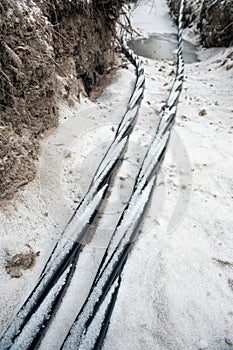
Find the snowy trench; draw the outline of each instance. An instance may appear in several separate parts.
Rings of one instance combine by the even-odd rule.
[[[15,317],[10,324],[0,340],[0,347],[3,349],[15,348],[24,349],[30,349],[36,347],[51,317],[56,306],[60,302],[61,296],[60,290],[63,294],[68,286],[69,272],[74,269],[81,249],[81,245],[87,234],[88,230],[100,208],[105,196],[110,183],[111,178],[119,162],[124,155],[131,131],[135,122],[143,95],[145,79],[144,74],[144,70],[141,61],[127,45],[125,34],[123,34],[122,41],[122,48],[126,53],[136,70],[136,81],[124,115],[116,133],[114,140],[108,149],[95,174],[87,193],[69,221],[46,264],[38,283]],[[49,295],[55,290],[52,299]]]
[[[38,316],[46,319],[50,304],[62,290],[65,281],[72,270],[72,280],[47,332],[39,345],[40,349],[60,349],[72,325],[81,322],[82,326],[72,330],[73,338],[68,338],[64,348],[71,349],[79,343],[81,349],[91,349],[97,342],[99,333],[114,298],[116,298],[103,348],[108,350],[129,349],[183,350],[192,349],[228,350],[232,348],[233,312],[232,265],[232,180],[229,175],[232,171],[232,135],[233,111],[229,97],[233,87],[231,70],[226,70],[223,63],[232,50],[223,48],[206,50],[197,48],[195,54],[199,58],[186,63],[183,89],[175,125],[171,135],[167,153],[157,179],[151,177],[149,182],[144,182],[153,169],[153,162],[164,147],[169,137],[167,125],[171,122],[176,111],[170,108],[176,101],[181,84],[179,79],[173,84],[173,92],[167,100],[176,68],[172,58],[151,58],[143,54],[146,82],[145,96],[125,154],[120,165],[104,210],[97,214],[98,219],[95,234],[83,249],[75,270],[72,259],[61,276],[56,288],[51,289],[46,301],[38,311]],[[59,235],[63,231],[73,212],[91,185],[95,173],[95,180],[102,176],[108,162],[99,166],[102,157],[110,148],[116,132],[124,133],[123,127],[117,128],[124,113],[135,81],[133,68],[118,70],[113,82],[95,103],[83,99],[82,103],[70,107],[60,100],[61,123],[57,131],[47,140],[41,162],[40,177],[27,187],[17,204],[13,203],[9,205],[10,214],[0,212],[3,231],[2,240],[3,246],[17,253],[27,243],[41,252],[33,271],[25,271],[20,279],[11,279],[4,270],[4,250],[1,257],[0,291],[2,296],[0,312],[2,329],[6,327],[35,285]],[[142,33],[144,38],[174,34],[178,29],[170,22],[166,1],[139,1],[133,15],[132,22],[135,28]],[[119,257],[126,244],[119,244],[119,250],[115,249],[123,235],[126,243],[137,225],[133,211],[140,212],[150,196],[150,203],[136,232],[133,246],[123,270],[119,267],[121,278],[110,284],[106,297],[94,312],[95,317],[90,319],[91,309],[100,298],[99,293],[115,263],[111,256]],[[59,250],[73,245],[72,235],[78,231],[70,225],[69,232],[61,242]],[[197,47],[193,28],[184,31],[184,39]],[[22,333],[30,342],[30,334],[36,330],[35,323],[27,326]],[[121,153],[124,142],[111,155],[112,163]],[[152,140],[156,130],[166,138]],[[131,207],[125,206],[135,190],[135,196]],[[134,118],[134,113],[129,112],[125,126]],[[119,222],[118,232],[108,244],[110,238]],[[97,206],[103,195],[99,193],[95,198]],[[18,349],[26,347],[16,342],[13,348]],[[53,264],[49,264],[44,272],[53,270]],[[124,208],[128,209],[122,221],[121,214]],[[150,195],[155,179],[158,185]],[[133,95],[130,102],[137,101],[138,95]],[[88,318],[88,324],[83,333],[82,328]],[[136,178],[138,185],[134,188],[133,184]],[[143,187],[143,197],[138,196]],[[142,86],[140,76],[137,85]],[[142,163],[145,169],[139,172]],[[83,314],[85,306],[89,312]],[[89,230],[95,232],[92,224]],[[93,294],[88,294],[92,286]],[[183,75],[182,69],[177,72]]]

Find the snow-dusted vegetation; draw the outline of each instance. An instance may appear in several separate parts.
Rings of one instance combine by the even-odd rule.
[[[80,93],[88,95],[98,86],[114,62],[114,51],[113,36],[115,28],[115,22],[118,17],[120,8],[124,1],[110,1],[94,0],[90,2],[79,0],[52,1],[28,0],[19,0],[15,1],[3,0],[0,4],[0,29],[1,33],[0,54],[0,81],[1,85],[0,106],[1,119],[0,138],[1,145],[0,154],[0,200],[12,198],[15,192],[33,179],[37,171],[36,162],[39,151],[39,141],[46,131],[57,125],[58,121],[57,101],[62,96],[72,103],[73,99],[79,98]]]
[[[195,30],[199,33],[200,37],[200,42],[206,47],[210,47],[233,46],[233,15],[232,0],[222,0],[218,1],[212,0],[189,0],[191,1],[186,1],[184,14],[185,20],[185,25],[188,27],[195,27]],[[176,18],[178,13],[179,5],[180,0],[168,0],[168,4],[174,17]]]

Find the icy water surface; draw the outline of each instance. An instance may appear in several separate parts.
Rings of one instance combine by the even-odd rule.
[[[136,39],[130,41],[130,47],[139,55],[147,58],[156,59],[176,60],[177,38],[176,34],[172,33],[167,34],[165,33],[163,34],[150,34],[148,38],[144,38]],[[184,47],[183,45],[184,53],[184,59],[185,63],[194,63],[199,61],[197,54],[197,47],[188,41],[184,40]]]

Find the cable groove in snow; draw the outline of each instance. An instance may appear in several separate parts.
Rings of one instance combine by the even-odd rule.
[[[96,347],[95,341],[106,323],[106,317],[102,322],[101,330],[99,325],[102,305],[107,300],[113,309],[115,302],[111,304],[112,295],[110,292],[115,280],[119,277],[127,259],[131,244],[136,237],[138,224],[141,220],[149,198],[156,181],[159,163],[163,158],[167,147],[172,125],[177,109],[177,103],[182,89],[184,65],[182,50],[183,7],[184,2],[181,0],[179,16],[178,33],[177,68],[175,79],[167,100],[165,109],[161,116],[158,128],[145,157],[140,171],[136,180],[134,190],[128,204],[113,233],[113,237],[107,249],[88,297],[77,317],[70,331],[63,344],[62,349],[66,350],[81,349],[83,344],[88,344],[86,348],[88,350],[101,348],[101,343]],[[120,238],[117,244],[114,239],[120,231]],[[92,327],[96,324],[98,327]]]

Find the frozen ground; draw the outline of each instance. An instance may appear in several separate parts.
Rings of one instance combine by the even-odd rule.
[[[232,49],[199,50],[200,62],[186,65],[184,86],[172,139],[150,206],[143,224],[141,237],[135,244],[124,270],[123,280],[104,347],[105,350],[133,349],[174,350],[195,350],[199,349],[226,350],[233,348],[233,267],[232,213],[233,183],[232,177],[233,163],[232,137],[233,129],[233,108],[231,96],[233,86],[232,69],[226,70],[226,66],[222,64]],[[104,151],[112,139],[129,97],[134,78],[133,69],[119,69],[113,82],[95,104],[85,100],[70,107],[60,101],[61,122],[57,132],[45,139],[38,178],[32,183],[1,211],[0,310],[1,330],[5,327],[34,284],[52,247],[74,209],[84,194]],[[147,81],[143,105],[124,164],[121,169],[105,214],[113,225],[119,214],[118,205],[124,204],[130,192],[130,186],[168,93],[175,67],[172,61],[143,59]],[[102,256],[104,243],[96,238],[83,251],[73,283],[56,317],[56,321],[42,342],[40,349],[57,349],[76,312],[82,305],[93,277],[97,262]],[[168,20],[165,1],[141,1],[142,8],[138,7],[134,17],[134,24],[145,35],[149,33],[174,33],[175,29]],[[22,277],[13,280],[4,269],[5,249],[14,254],[26,249],[28,242],[40,255],[33,270],[24,271]],[[99,234],[108,233],[111,227],[102,227],[99,220]]]

